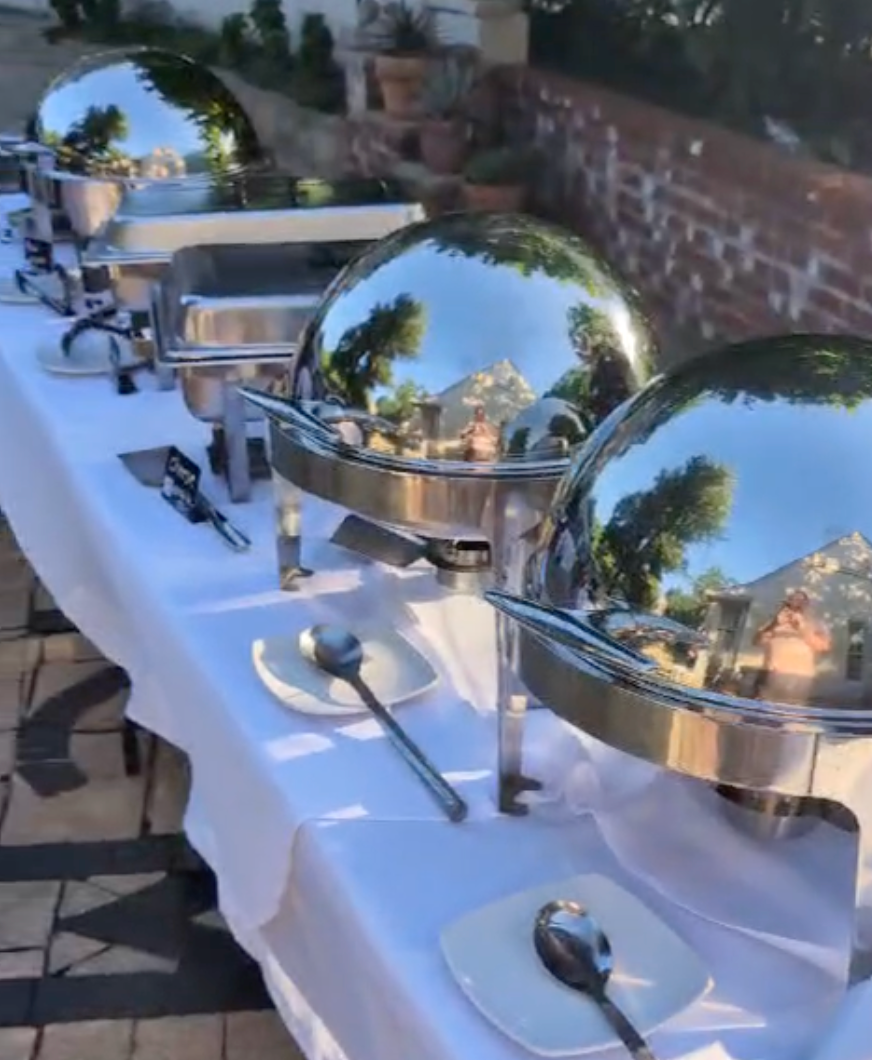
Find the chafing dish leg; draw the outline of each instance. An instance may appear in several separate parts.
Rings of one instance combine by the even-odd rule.
[[[154,375],[159,391],[168,391],[173,390],[176,386],[176,373],[173,369],[155,362],[154,369]]]
[[[251,494],[251,482],[246,425],[246,404],[236,385],[228,384],[223,387],[223,432],[226,449],[226,473],[230,502],[237,503],[249,501]]]
[[[280,588],[284,591],[297,591],[299,579],[310,576],[312,572],[302,566],[302,541],[301,532],[302,510],[302,491],[296,487],[273,469],[272,474],[276,519],[276,542]]]
[[[497,612],[496,617],[498,746],[498,790],[497,797],[499,812],[514,816],[524,816],[530,808],[520,797],[526,792],[541,790],[541,784],[523,773],[523,738],[528,695],[518,679],[518,630],[516,624]],[[508,591],[519,591],[523,584],[525,571],[530,552],[529,542],[531,534],[541,518],[517,494],[509,493],[500,496],[495,506],[490,536],[495,585]]]
[[[865,805],[866,800],[860,800],[862,805],[850,805],[851,799],[842,799],[839,803],[829,804],[836,809],[844,808],[853,820],[838,824],[856,828],[857,842],[857,859],[855,889],[855,904],[853,912],[851,938],[851,948],[848,967],[848,985],[872,978],[872,909],[870,905],[870,874],[872,870],[872,808]]]

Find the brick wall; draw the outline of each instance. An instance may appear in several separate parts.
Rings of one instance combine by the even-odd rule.
[[[872,180],[823,165],[792,158],[767,145],[618,95],[602,88],[523,68],[506,68],[497,72],[505,130],[516,142],[539,144],[545,160],[533,189],[533,207],[588,236],[639,289],[667,334],[688,336],[696,344],[788,331],[845,331],[872,336]]]

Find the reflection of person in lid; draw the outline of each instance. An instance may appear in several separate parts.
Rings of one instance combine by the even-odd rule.
[[[499,430],[488,421],[483,406],[477,405],[472,420],[461,433],[460,437],[463,445],[463,459],[472,462],[484,462],[497,460],[500,452],[500,437]]]
[[[810,614],[809,597],[803,590],[790,593],[773,618],[759,629],[755,637],[755,643],[764,647],[764,663],[756,694],[763,699],[792,703],[799,705],[808,703],[816,671],[817,656],[830,650],[831,638],[827,628]]]

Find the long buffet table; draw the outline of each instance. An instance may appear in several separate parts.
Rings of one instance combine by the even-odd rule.
[[[710,992],[651,1036],[652,1049],[660,1060],[800,1060],[833,1034],[826,1060],[872,1059],[872,995],[859,990],[839,1009],[840,987],[825,968],[765,936],[718,925],[674,904],[615,859],[590,813],[539,810],[522,820],[503,819],[495,812],[492,617],[484,604],[439,592],[428,570],[393,571],[362,563],[326,542],[341,513],[315,502],[306,506],[307,560],[318,572],[293,596],[277,590],[270,492],[260,485],[251,504],[230,509],[217,483],[207,481],[207,492],[254,540],[250,553],[233,554],[209,527],[188,525],[156,493],[134,480],[117,455],[172,443],[205,465],[206,428],[188,416],[179,393],[153,391],[142,377],[140,393],[120,398],[107,378],[60,378],[46,374],[35,358],[39,344],[57,342],[65,324],[40,307],[4,305],[0,308],[0,501],[22,547],[64,611],[133,681],[129,715],[189,754],[193,780],[185,830],[218,877],[221,907],[237,939],[260,961],[268,987],[286,1024],[310,1060],[518,1060],[531,1055],[492,1027],[459,990],[440,954],[439,934],[452,920],[505,895],[582,873],[604,873],[640,897],[698,952],[715,982]],[[357,617],[397,623],[437,666],[439,688],[402,710],[404,724],[470,802],[470,819],[460,827],[446,822],[370,719],[332,720],[293,713],[274,699],[254,674],[251,645],[260,637],[295,633],[318,619],[352,623]],[[544,710],[531,716],[531,741],[544,769],[565,765],[581,748]],[[0,247],[0,275],[10,276],[20,251]],[[706,860],[719,857],[715,840]]]

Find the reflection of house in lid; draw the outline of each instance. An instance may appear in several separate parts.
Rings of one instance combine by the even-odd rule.
[[[829,636],[829,649],[815,657],[814,676],[809,685],[808,702],[839,706],[872,706],[872,547],[863,535],[856,533],[839,538],[816,551],[745,584],[709,594],[710,605],[704,621],[711,645],[707,666],[710,681],[716,675],[726,688],[742,695],[754,695],[762,675],[765,649],[756,641],[758,632],[777,615],[786,598],[798,589],[808,594],[810,619],[824,628]]]
[[[536,400],[536,394],[521,374],[509,360],[503,360],[465,378],[431,398],[426,418],[439,421],[425,424],[420,410],[414,415],[411,427],[423,430],[430,438],[457,439],[473,418],[476,408],[483,408],[487,420],[496,427],[500,427],[514,418]]]

